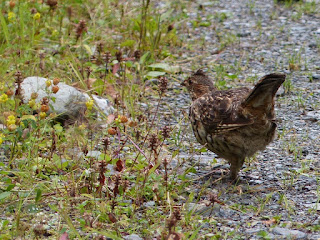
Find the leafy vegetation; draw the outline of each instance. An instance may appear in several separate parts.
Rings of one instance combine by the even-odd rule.
[[[119,240],[121,235],[139,233],[146,236],[157,235],[165,237],[175,233],[175,227],[180,219],[181,211],[172,201],[178,196],[176,190],[183,189],[168,172],[167,165],[169,161],[161,156],[170,133],[177,131],[166,126],[158,127],[158,108],[167,89],[168,79],[160,76],[177,70],[168,65],[157,63],[173,54],[176,46],[180,44],[173,22],[179,21],[182,16],[178,5],[174,3],[164,9],[158,9],[149,0],[128,2],[122,1],[14,1],[1,2],[1,70],[1,121],[5,127],[1,131],[2,149],[5,153],[6,161],[1,162],[1,184],[0,201],[4,211],[1,216],[9,218],[1,220],[1,239],[9,239],[24,236],[28,238],[37,238],[43,236],[62,237],[64,232],[71,238],[106,237]],[[55,101],[55,93],[59,91],[59,81],[74,85],[89,93],[109,97],[115,104],[115,113],[102,119],[108,126],[101,130],[98,120],[94,116],[95,103],[90,99],[86,104],[85,120],[66,127],[54,121],[54,114],[49,114],[51,103]],[[25,102],[20,84],[25,77],[34,75],[48,78],[46,90],[49,96],[37,103],[35,93],[30,101]],[[159,77],[158,89],[153,90],[152,94],[159,97],[155,113],[148,113],[137,104],[145,95],[145,79]],[[144,205],[149,202],[153,203],[150,208]],[[45,211],[49,216],[42,215]]]
[[[190,186],[198,184],[189,179],[196,172],[197,162],[190,167],[181,168],[194,154],[206,151],[195,147],[186,141],[186,114],[180,114],[166,102],[166,95],[180,68],[174,65],[186,51],[195,52],[195,45],[204,49],[208,41],[201,30],[211,30],[213,34],[215,51],[196,53],[192,60],[194,70],[202,64],[202,60],[212,54],[218,55],[227,48],[240,45],[240,36],[224,28],[223,24],[232,17],[228,12],[214,12],[204,17],[200,14],[190,22],[186,22],[192,1],[179,0],[158,2],[149,0],[126,1],[122,0],[45,0],[3,0],[0,4],[1,9],[0,20],[0,124],[0,158],[0,239],[37,239],[47,237],[54,239],[123,239],[125,235],[136,234],[147,239],[198,239],[201,230],[203,239],[243,239],[235,229],[222,231],[220,222],[208,212],[215,204],[226,205],[218,198],[223,193],[243,193],[241,188],[233,186],[217,191],[210,188],[212,181],[195,187],[197,192]],[[108,116],[96,116],[98,109],[93,100],[87,100],[83,119],[67,125],[58,122],[55,114],[51,112],[61,82],[74,86],[91,95],[95,94],[107,98],[114,103],[114,113]],[[235,58],[234,63],[210,62],[209,67],[216,75],[216,86],[220,89],[231,87],[251,59],[245,52],[241,58]],[[46,89],[48,97],[38,102],[36,92],[28,102],[23,97],[21,83],[24,77],[39,76],[47,78]],[[275,190],[258,199],[259,206],[231,202],[226,209],[243,213],[263,214],[266,207],[279,192]],[[296,22],[305,13],[310,15],[314,12],[313,3],[302,4],[285,1],[284,7],[295,7],[298,13],[292,17]],[[306,63],[301,50],[287,57],[287,64],[292,71],[299,71]],[[302,148],[295,146],[296,139],[292,139],[283,145],[287,152],[294,155],[296,161],[300,160]],[[310,170],[307,161],[300,169],[291,173],[292,179],[282,185],[287,188],[292,186],[297,176]],[[286,195],[281,193],[278,202],[291,213],[294,209]],[[281,216],[269,216],[263,225],[280,225]],[[159,111],[165,106],[169,109],[172,122],[169,126],[164,120],[167,116]],[[199,35],[195,42],[184,40],[194,29]],[[290,75],[285,84],[285,93],[294,91]],[[203,218],[197,202],[205,202],[207,218]],[[253,15],[256,7],[255,1],[248,1],[249,13]],[[190,157],[176,159],[177,154],[190,150]],[[263,239],[270,239],[266,231],[262,230],[256,234]],[[305,107],[303,95],[297,98],[298,107]],[[256,27],[262,36],[262,22],[257,22]],[[309,225],[310,231],[317,231],[320,225]],[[282,139],[292,129],[282,129]],[[246,78],[248,82],[255,82],[256,76]],[[207,6],[200,5],[198,10],[204,12]],[[245,193],[256,193],[256,189],[250,189]],[[270,18],[278,18],[277,11]],[[175,93],[179,94],[180,89],[174,89]]]

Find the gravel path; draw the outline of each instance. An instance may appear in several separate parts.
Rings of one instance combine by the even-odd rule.
[[[278,137],[267,149],[248,161],[240,173],[241,181],[236,187],[228,184],[202,177],[211,171],[214,165],[217,172],[229,168],[225,161],[218,159],[213,163],[215,155],[209,152],[202,153],[196,152],[191,153],[187,150],[201,147],[192,135],[191,128],[186,120],[185,124],[187,136],[183,144],[186,148],[186,152],[182,153],[172,161],[172,166],[179,165],[185,158],[189,161],[183,163],[184,168],[195,166],[197,172],[187,175],[192,179],[196,179],[188,192],[197,192],[200,201],[190,204],[189,208],[202,214],[201,235],[207,239],[213,239],[220,234],[228,239],[233,239],[238,235],[242,239],[320,239],[320,153],[319,128],[320,112],[319,103],[320,91],[320,3],[305,3],[289,7],[282,4],[276,4],[272,1],[227,1],[223,1],[190,3],[188,15],[187,29],[184,33],[186,48],[181,57],[183,72],[188,74],[198,68],[205,68],[209,75],[218,80],[222,88],[247,85],[251,86],[264,74],[277,71],[287,73],[287,78],[284,88],[280,89],[277,100],[276,110],[279,121],[278,128]],[[186,92],[168,91],[166,102],[161,109],[164,115],[178,109],[182,109],[181,114],[188,109],[190,101]],[[224,205],[207,206],[212,192]],[[177,81],[172,83],[172,89],[181,89]],[[186,76],[181,76],[180,82]]]

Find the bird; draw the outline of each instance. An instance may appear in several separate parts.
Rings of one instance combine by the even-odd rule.
[[[266,75],[260,79],[252,89],[248,87],[235,88],[226,90],[219,90],[216,88],[213,80],[205,74],[203,70],[199,69],[189,77],[185,79],[181,84],[187,88],[192,101],[189,111],[189,117],[194,134],[198,142],[203,145],[209,150],[215,153],[220,157],[228,161],[230,165],[230,180],[235,182],[239,179],[238,174],[246,158],[253,156],[256,152],[264,150],[269,143],[275,138],[277,127],[274,108],[276,92],[285,80],[286,75],[281,73],[273,73]]]

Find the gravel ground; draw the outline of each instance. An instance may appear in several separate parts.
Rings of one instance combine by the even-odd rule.
[[[184,159],[188,157],[188,164],[184,163],[184,169],[195,164],[197,172],[188,176],[196,183],[185,191],[201,193],[199,202],[190,204],[190,209],[202,214],[204,222],[201,226],[201,235],[207,239],[214,239],[215,234],[220,233],[228,239],[232,239],[236,236],[247,239],[320,239],[320,187],[319,183],[320,177],[319,127],[320,113],[319,103],[320,93],[320,10],[319,2],[310,8],[314,13],[306,13],[309,3],[302,3],[305,8],[301,15],[298,5],[289,7],[269,1],[228,1],[202,2],[198,1],[191,4],[187,26],[188,31],[183,33],[190,50],[186,49],[181,58],[183,72],[188,74],[200,67],[206,69],[209,75],[216,79],[220,77],[218,65],[223,65],[227,73],[236,76],[235,81],[227,80],[224,88],[247,85],[251,86],[264,74],[277,71],[287,73],[287,81],[278,93],[276,109],[278,121],[278,138],[263,152],[257,154],[255,158],[248,160],[240,173],[241,181],[235,186],[219,181],[215,181],[217,177],[208,181],[207,175],[214,165],[216,171],[229,168],[225,161],[218,159],[213,163],[215,155],[209,152],[201,153],[182,153],[171,162],[174,167]],[[180,117],[187,111],[190,101],[186,92],[169,91],[175,89],[181,89],[177,80],[171,86],[161,110],[165,117],[176,109],[182,109]],[[187,136],[184,143],[186,149],[201,148],[194,138],[187,120],[185,124]],[[214,193],[224,205],[207,206],[208,196],[204,196],[201,187],[205,183],[207,187],[205,193]],[[209,27],[193,27],[195,22],[211,22]],[[219,40],[228,44],[219,52]],[[167,123],[176,123],[179,119]],[[181,75],[180,81],[186,77]]]

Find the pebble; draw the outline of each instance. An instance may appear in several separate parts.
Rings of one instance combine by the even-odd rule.
[[[287,238],[300,239],[304,239],[308,236],[305,233],[298,230],[292,230],[287,228],[275,227],[272,231],[273,233],[277,235],[281,235]]]
[[[312,76],[312,80],[318,80],[316,81],[320,80],[320,74],[313,74]]]
[[[142,204],[146,207],[154,207],[155,205],[155,201],[149,201],[147,202]]]
[[[86,155],[87,158],[93,158],[98,159],[101,154],[101,152],[99,151],[88,151],[88,153]]]
[[[135,234],[130,234],[132,235],[123,236],[123,239],[128,240],[143,240],[139,235]]]

